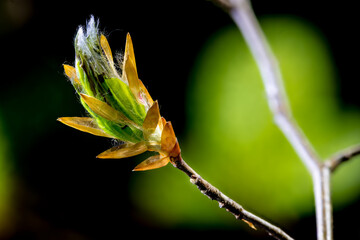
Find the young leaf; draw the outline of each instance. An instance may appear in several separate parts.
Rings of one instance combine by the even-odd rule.
[[[135,70],[137,71],[136,67],[136,63],[135,58],[133,45],[131,37],[129,33],[127,33],[126,40],[125,48],[124,57],[131,60],[134,64]]]
[[[138,77],[135,58],[133,46],[130,34],[127,34],[126,44],[125,49],[124,58],[124,62],[123,66],[124,74],[128,82],[129,86],[129,87],[134,95],[137,99],[140,97],[140,85]]]
[[[100,41],[101,47],[103,50],[111,66],[112,65],[113,67],[114,63],[111,49],[107,40],[105,36],[103,35],[100,36]]]
[[[122,81],[116,78],[111,78],[109,79],[105,79],[105,82],[115,99],[118,103],[122,112],[130,119],[139,125],[142,126],[144,118],[145,118],[146,114],[146,110],[144,106],[145,105],[139,104],[139,102],[132,92],[128,85]]]
[[[101,130],[94,119],[87,117],[61,117],[63,118],[58,118],[57,120],[68,126],[72,127],[78,130],[89,133],[95,135],[104,137],[113,138],[114,137],[110,135]]]
[[[98,155],[97,158],[107,159],[111,158],[112,159],[117,159],[131,157],[137,155],[138,155],[147,151],[147,147],[145,143],[143,142],[138,142],[140,143],[133,144],[129,143],[117,146],[114,147]]]
[[[170,159],[166,156],[165,157],[161,155],[154,155],[156,156],[152,156],[142,162],[133,169],[133,171],[141,171],[150,170],[158,168],[165,166],[169,163]]]
[[[161,141],[161,148],[162,152],[164,152],[168,154],[172,151],[177,141],[171,122],[167,122],[162,132]]]
[[[111,121],[120,123],[121,124],[130,124],[134,126],[136,126],[136,124],[127,118],[125,115],[118,111],[113,108],[106,103],[99,100],[93,97],[89,96],[85,94],[80,94],[83,100],[93,112],[106,119]]]
[[[71,81],[74,81],[78,84],[80,84],[80,82],[77,76],[75,68],[69,65],[63,64],[64,69],[65,73]]]
[[[161,117],[160,115],[158,102],[156,100],[153,105],[150,107],[144,120],[143,127],[143,128],[146,132],[150,133],[154,132],[158,124]]]

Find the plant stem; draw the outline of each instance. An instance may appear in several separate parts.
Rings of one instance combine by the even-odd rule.
[[[333,229],[332,223],[333,221],[332,216],[332,212],[330,188],[330,176],[331,172],[329,167],[324,164],[323,163],[313,175],[312,174],[313,180],[315,199],[316,211],[317,233],[317,239],[331,240],[333,238],[332,233],[332,227]]]
[[[212,200],[216,200],[219,204],[219,208],[225,208],[226,210],[234,215],[236,219],[242,220],[249,224],[250,227],[261,228],[268,232],[270,235],[276,239],[287,240],[293,239],[282,230],[261,218],[244,209],[242,206],[224,194],[218,189],[205,180],[188,165],[179,155],[171,160],[172,164],[179,169],[189,176],[190,182],[197,186],[201,192]]]
[[[258,22],[255,16],[248,0],[228,0],[227,5],[229,13],[242,33],[254,57],[260,71],[267,95],[268,104],[273,114],[275,122],[288,140],[308,170],[312,177],[313,183],[316,209],[317,229],[317,234],[318,240],[332,240],[332,217],[330,193],[330,168],[322,163],[313,149],[311,145],[292,116],[285,93],[281,74],[277,61],[270,48]]]
[[[332,172],[339,167],[339,165],[351,159],[352,158],[357,156],[360,155],[360,145],[356,145],[348,148],[337,153],[334,156],[327,160],[326,164],[327,164]]]

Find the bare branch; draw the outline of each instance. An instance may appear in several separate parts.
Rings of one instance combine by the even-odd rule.
[[[242,220],[246,222],[250,227],[264,229],[270,235],[276,239],[287,240],[293,239],[282,230],[261,218],[247,211],[240,205],[236,202],[224,194],[218,189],[205,180],[188,165],[180,156],[172,158],[172,162],[175,167],[181,170],[185,173],[190,177],[190,182],[197,186],[201,192],[212,200],[216,200],[219,204],[219,208],[225,208],[226,210],[234,215],[236,219]]]
[[[328,165],[328,166],[332,172],[336,170],[341,164],[359,155],[360,155],[360,145],[356,145],[340,151],[333,156],[329,158],[325,164]]]
[[[246,41],[256,61],[260,71],[265,88],[270,109],[273,113],[275,122],[282,131],[289,141],[310,172],[316,171],[319,162],[317,155],[311,146],[311,145],[297,124],[293,119],[284,89],[283,82],[278,63],[267,42],[265,37],[248,1],[244,0],[235,0],[231,2],[237,2],[235,6],[229,13],[243,34]]]
[[[319,158],[299,126],[293,118],[287,99],[284,88],[279,66],[277,61],[270,48],[258,22],[255,16],[248,0],[214,0],[219,1],[227,7],[223,9],[228,11],[230,15],[242,33],[254,57],[260,71],[267,96],[268,103],[269,107],[273,114],[274,120],[277,125],[288,140],[308,170],[312,177],[313,183],[316,209],[317,229],[317,234],[318,240],[328,240],[332,239],[332,220],[329,179],[329,168],[321,163]]]

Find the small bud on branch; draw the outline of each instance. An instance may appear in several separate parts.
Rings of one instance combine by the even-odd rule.
[[[147,159],[134,168],[134,172],[153,169],[167,165],[172,159],[180,154],[180,150],[178,142],[171,124],[161,117],[159,110],[158,102],[153,100],[145,87],[138,77],[132,40],[128,33],[126,40],[124,58],[122,66],[115,66],[110,46],[105,36],[98,31],[98,24],[92,15],[85,28],[79,27],[75,40],[75,67],[64,65],[64,70],[80,97],[81,103],[91,117],[64,117],[57,120],[73,128],[95,135],[112,138],[119,140],[124,144],[112,148],[98,155],[97,158],[126,158],[150,151],[158,152],[158,155],[152,156]],[[122,69],[121,73],[116,69]]]

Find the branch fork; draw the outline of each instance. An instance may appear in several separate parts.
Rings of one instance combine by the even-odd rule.
[[[275,122],[292,146],[312,177],[314,189],[316,211],[317,235],[318,240],[333,240],[332,211],[330,192],[330,175],[340,164],[360,154],[360,145],[344,150],[324,162],[318,156],[308,140],[292,116],[291,112],[284,89],[282,77],[280,73],[280,69],[275,57],[271,50],[251,7],[249,0],[215,0],[215,2],[220,3],[229,14],[242,33],[254,57],[260,71],[267,95],[267,99],[269,107],[272,112]]]

